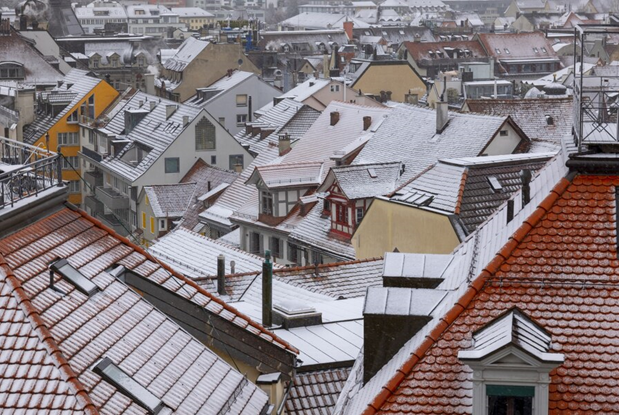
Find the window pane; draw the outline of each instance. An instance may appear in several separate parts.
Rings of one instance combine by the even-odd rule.
[[[516,414],[523,415],[533,415],[533,401],[535,393],[535,388],[531,386],[499,385],[486,385],[486,394],[488,398],[488,415],[512,415]]]
[[[208,150],[216,148],[216,130],[214,125],[204,116],[196,125],[195,130],[195,136],[196,150]]]
[[[178,173],[179,171],[179,158],[166,158],[165,161],[165,173]]]

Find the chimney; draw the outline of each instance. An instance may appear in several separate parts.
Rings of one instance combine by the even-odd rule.
[[[19,25],[20,31],[25,31],[27,30],[27,26],[28,20],[27,16],[26,16],[22,14],[19,19]]]
[[[231,274],[235,274],[235,261],[233,260],[231,261],[230,262],[230,272]]]
[[[509,199],[511,200],[508,200],[506,216],[507,216],[507,223],[509,223],[513,220],[514,214],[514,199]]]
[[[265,253],[265,257],[262,270],[262,325],[268,328],[272,326],[272,318],[273,314],[272,305],[272,279],[273,265],[271,261],[271,255],[269,249]]]
[[[343,23],[343,27],[346,34],[350,43],[351,42],[353,41],[353,31],[354,23],[351,21],[346,21],[344,22]]]
[[[332,126],[336,125],[339,121],[340,115],[340,113],[336,111],[334,111],[330,113],[330,125]]]
[[[366,131],[369,129],[372,123],[372,117],[370,116],[364,116],[363,119],[363,130]]]
[[[290,137],[288,133],[281,135],[279,135],[278,145],[279,143],[279,156],[282,156],[289,152],[291,147],[290,146]]]
[[[530,184],[532,177],[531,170],[527,169],[523,169],[520,174],[522,182],[522,207],[526,206],[530,201]]]
[[[262,140],[266,138],[276,130],[273,129],[261,129],[260,134],[260,139]]]
[[[156,101],[151,100],[149,103],[150,107],[150,111],[154,110],[154,109],[156,106]]]
[[[174,104],[168,104],[170,105],[166,105],[166,120],[170,118],[178,108],[178,105]]]
[[[217,258],[217,290],[219,295],[226,295],[225,284],[225,258],[223,254],[219,254]]]
[[[248,135],[253,135],[253,129],[251,125],[246,123],[245,126],[245,134]]]
[[[183,125],[183,127],[187,126],[188,123],[189,125],[189,116],[186,116],[186,115],[182,117]]]
[[[363,379],[364,385],[397,353],[399,349],[432,319],[431,315],[432,311],[445,295],[445,291],[430,289],[414,289],[398,287],[368,287],[364,306]]]
[[[447,102],[439,101],[436,105],[436,131],[439,135],[445,128],[448,122],[448,106]]]
[[[32,26],[32,30],[38,30],[39,25],[38,21],[34,20],[31,25]]]
[[[243,168],[242,164],[238,164],[238,163],[234,165],[234,170],[235,172],[240,174],[241,172],[242,174]]]
[[[408,104],[417,105],[418,105],[418,94],[408,93],[410,94],[405,94],[405,100]]]

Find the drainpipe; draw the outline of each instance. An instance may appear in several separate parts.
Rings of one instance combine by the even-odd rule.
[[[265,259],[263,263],[262,276],[262,323],[264,327],[272,327],[272,279],[273,265],[271,259],[271,254],[268,249],[265,253]]]

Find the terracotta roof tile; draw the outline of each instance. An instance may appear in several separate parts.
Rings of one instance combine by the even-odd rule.
[[[471,370],[457,359],[457,352],[471,346],[472,333],[513,307],[517,307],[552,335],[553,352],[565,354],[565,363],[551,372],[549,414],[569,413],[615,413],[619,411],[619,383],[615,368],[619,361],[616,357],[616,345],[619,340],[619,331],[615,330],[619,308],[619,291],[616,285],[619,266],[616,243],[616,188],[619,184],[619,177],[580,175],[569,182],[563,178],[527,221],[472,284],[468,292],[445,317],[402,369],[406,377],[400,382],[395,378],[385,386],[382,398],[375,399],[374,406],[381,413],[471,413],[472,397]],[[385,391],[396,389],[394,394]]]

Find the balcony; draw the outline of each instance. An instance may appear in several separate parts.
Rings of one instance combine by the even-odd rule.
[[[88,183],[90,188],[93,189],[103,186],[103,175],[101,171],[96,170],[94,171],[88,171],[84,172],[84,180]]]
[[[86,147],[82,146],[81,150],[81,154],[85,157],[86,157],[91,160],[90,161],[98,163],[101,162],[102,158],[103,158],[101,154],[97,153],[97,152]]]
[[[103,213],[104,209],[103,203],[102,203],[94,197],[92,196],[87,196],[84,200],[84,208],[85,206],[87,212],[94,217],[95,217],[100,214]]]
[[[102,202],[108,209],[115,210],[128,209],[130,205],[130,201],[128,196],[124,195],[112,188],[108,188],[100,186],[95,188],[95,192],[96,198]]]
[[[97,216],[103,223],[114,230],[117,233],[122,236],[128,236],[129,233],[127,229],[123,224],[117,217],[112,214],[101,214]]]

